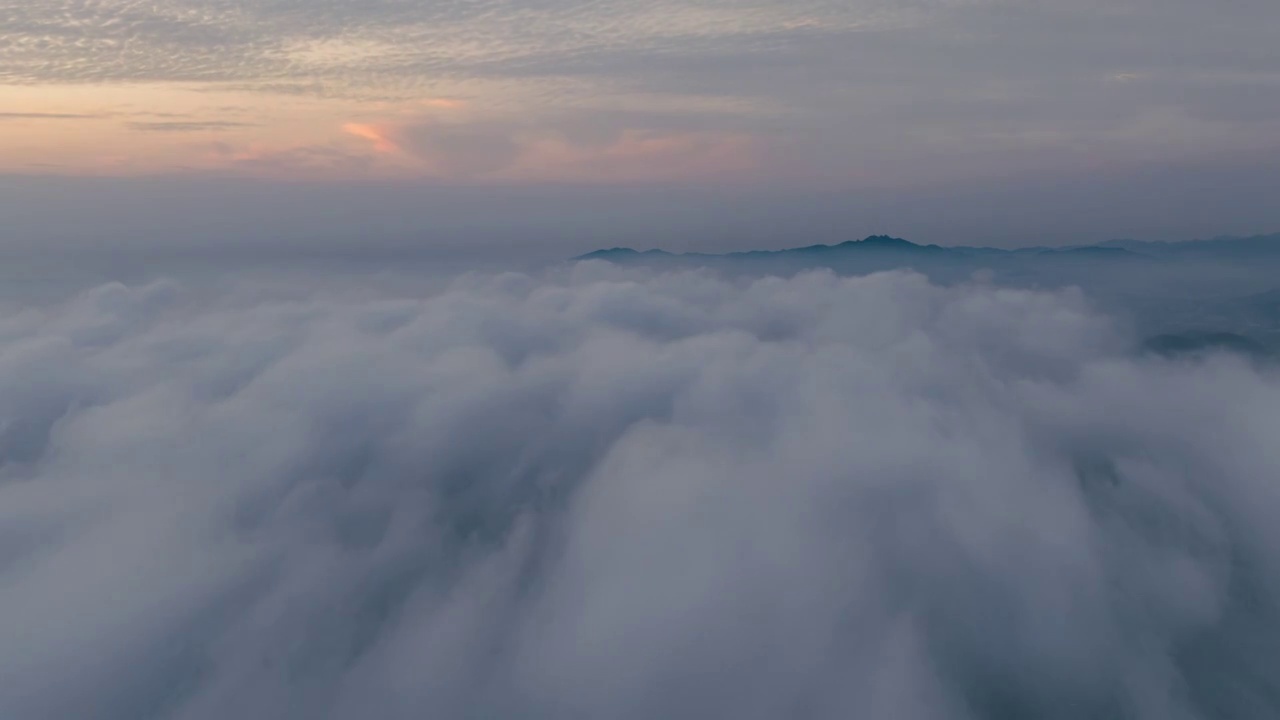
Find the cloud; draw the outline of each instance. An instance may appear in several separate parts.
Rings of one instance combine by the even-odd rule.
[[[1280,62],[1269,30],[1280,21],[1280,6],[1269,0],[1239,0],[1228,13],[1192,0],[1054,3],[1032,0],[796,2],[721,0],[697,3],[552,0],[530,4],[500,2],[436,3],[340,0],[302,5],[291,0],[233,3],[222,0],[126,0],[105,5],[55,0],[0,6],[0,82],[21,85],[93,83],[180,83],[184,88],[317,97],[354,104],[383,100],[449,111],[464,96],[468,109],[500,123],[513,116],[573,135],[608,111],[633,116],[610,130],[699,125],[699,132],[743,132],[788,149],[787,166],[807,168],[810,182],[859,186],[933,183],[961,177],[998,177],[1026,171],[1054,172],[1088,157],[1113,172],[1158,159],[1171,162],[1274,151],[1279,130],[1274,109]],[[639,112],[636,105],[654,97],[663,101]]]
[[[241,146],[225,142],[214,142],[206,145],[208,159],[212,160],[216,167],[260,176],[289,178],[348,177],[366,172],[375,164],[373,157],[336,144],[322,144],[287,146],[275,146],[260,144]]]
[[[601,123],[599,127],[566,132],[555,127],[532,124],[464,119],[417,118],[379,123],[346,123],[343,132],[367,141],[378,153],[401,153],[415,159],[429,177],[577,183],[608,182],[655,182],[741,178],[757,175],[767,154],[764,141],[747,133],[625,128],[614,130]]]
[[[382,132],[398,148],[412,155],[425,164],[428,173],[445,177],[468,178],[488,175],[504,170],[516,162],[523,152],[522,128],[515,124],[475,122],[443,122],[428,117],[414,121],[388,124]]]
[[[364,123],[347,123],[342,126],[343,131],[348,134],[371,142],[374,149],[378,152],[387,153],[399,150],[396,144],[387,138],[384,132],[376,125]]]
[[[430,108],[449,110],[459,110],[464,109],[470,106],[469,102],[465,100],[452,98],[427,98],[420,101],[420,104]]]
[[[602,143],[581,142],[562,135],[554,135],[531,140],[520,158],[507,169],[506,175],[513,178],[548,179],[564,182],[651,182],[701,180],[743,180],[759,176],[766,152],[761,139],[744,133],[672,132],[629,129],[621,132],[614,138]]]
[[[545,275],[477,274],[392,287],[380,281],[341,291],[310,275],[300,287],[275,279],[211,292],[169,284],[99,286],[65,303],[4,309],[0,336],[0,635],[19,639],[0,650],[0,715],[25,718],[667,717],[966,718],[1121,714],[1141,719],[1275,716],[1279,586],[1275,429],[1280,377],[1226,355],[1176,362],[1133,357],[1129,339],[1078,292],[1033,293],[988,286],[936,287],[914,274],[733,279],[697,272],[653,274],[589,263]]]
[[[233,129],[258,126],[254,123],[231,121],[159,121],[151,122],[130,122],[125,125],[133,130],[148,132],[195,132],[215,130]]]
[[[71,119],[99,119],[108,116],[104,114],[78,113],[59,113],[37,112],[0,112],[0,120],[23,120],[30,119],[41,120],[50,119],[54,120]]]

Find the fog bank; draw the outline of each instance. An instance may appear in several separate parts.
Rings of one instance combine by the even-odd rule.
[[[465,274],[417,292],[403,286],[285,292],[269,283],[209,293],[171,282],[98,285],[65,302],[5,305],[0,313],[0,638],[0,716],[31,719],[432,718],[1269,718],[1279,713],[1280,544],[1280,380],[1270,368],[1224,352],[1174,360],[1135,352],[1140,342],[1077,291],[1034,292],[975,282],[943,287],[909,271],[846,279],[824,270],[783,278],[727,278],[702,270],[655,271],[589,262],[543,274]]]

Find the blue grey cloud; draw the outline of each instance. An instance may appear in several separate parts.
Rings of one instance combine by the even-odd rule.
[[[0,646],[0,713],[7,717],[162,720],[528,717],[961,718],[1110,716],[1147,720],[1274,717],[1278,709],[1274,631],[1279,620],[1274,430],[1280,393],[1276,374],[1225,354],[1180,361],[1132,356],[1125,332],[1075,291],[1027,292],[979,284],[940,288],[909,272],[848,279],[824,272],[746,281],[693,272],[652,274],[587,263],[546,276],[505,273],[331,284],[317,273],[190,287],[169,282],[94,287],[69,300],[0,309],[0,633],[21,641]]]

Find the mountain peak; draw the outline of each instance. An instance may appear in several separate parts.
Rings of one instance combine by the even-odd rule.
[[[597,250],[572,258],[576,260],[598,259],[609,260],[631,259],[643,256],[668,256],[672,254],[659,249],[653,249],[641,252],[627,247],[616,247]]]
[[[841,243],[835,247],[849,247],[897,249],[907,249],[921,247],[913,243],[904,239],[886,235],[873,235],[860,240],[852,240]]]
[[[613,247],[615,248],[599,249],[573,258],[581,260],[596,258],[605,259],[639,254],[635,249],[623,247]]]
[[[1093,259],[1098,261],[1202,257],[1280,257],[1280,234],[1275,235],[1182,242],[1159,242],[1124,240],[1113,240],[1092,245],[1023,247],[1015,249],[955,246],[923,245],[889,235],[872,235],[860,240],[851,240],[832,245],[821,244],[775,250],[755,250],[717,254],[695,253],[672,253],[657,249],[642,251],[621,247],[597,250],[573,259],[597,259],[620,262],[658,260],[696,260],[703,262],[726,260],[802,259],[806,262],[852,262],[855,258],[874,263],[921,262],[949,258],[991,261],[1021,261],[1036,258],[1040,261]]]
[[[873,235],[861,240],[859,244],[868,245],[902,247],[918,247],[916,244],[904,239],[886,235]]]

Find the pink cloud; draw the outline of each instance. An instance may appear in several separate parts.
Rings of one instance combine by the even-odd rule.
[[[387,137],[386,131],[377,125],[364,123],[349,122],[343,125],[342,130],[348,134],[369,141],[375,151],[382,153],[391,153],[399,150],[396,144]]]
[[[421,104],[428,107],[447,110],[460,110],[469,107],[469,103],[465,100],[454,98],[428,98],[422,100]]]
[[[375,158],[369,155],[351,151],[338,145],[317,144],[282,147],[255,145],[240,147],[223,142],[216,142],[207,146],[207,159],[217,167],[244,173],[271,177],[316,179],[321,178],[339,179],[367,175],[375,164]]]
[[[763,165],[764,145],[760,138],[744,133],[709,132],[670,132],[631,129],[623,131],[610,141],[602,143],[578,143],[563,134],[536,138],[527,143],[517,161],[503,171],[502,176],[515,179],[585,182],[655,182],[677,180],[728,180],[756,174]]]
[[[669,131],[646,129],[626,129],[601,138],[505,123],[445,121],[438,118],[418,118],[410,122],[347,123],[343,131],[370,144],[379,153],[396,153],[413,162],[423,175],[444,179],[543,182],[639,183],[692,180],[725,181],[755,176],[765,165],[766,145],[760,137],[744,133],[717,131]]]

